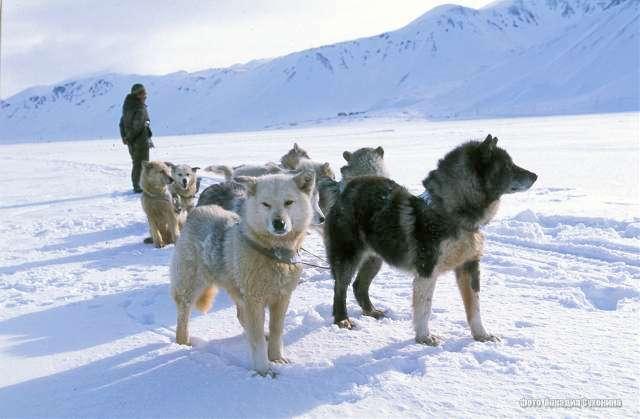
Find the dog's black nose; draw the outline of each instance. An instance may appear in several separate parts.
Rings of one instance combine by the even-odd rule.
[[[326,222],[325,221],[325,217],[321,216],[319,218],[319,222],[322,223]]]
[[[282,219],[278,218],[276,219],[274,219],[272,223],[273,226],[275,231],[284,231],[285,227],[285,223]]]

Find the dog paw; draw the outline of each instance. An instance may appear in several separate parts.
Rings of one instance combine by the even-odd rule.
[[[488,334],[473,336],[474,340],[478,341],[479,342],[500,342],[501,340],[500,338],[494,335],[490,334],[486,333]]]
[[[378,320],[385,317],[385,312],[381,310],[375,309],[373,309],[369,311],[363,311],[363,315],[366,316],[372,317]]]
[[[292,363],[286,358],[281,356],[271,359],[270,357],[270,361],[277,364],[288,364]]]
[[[415,338],[416,343],[422,344],[430,346],[438,346],[441,340],[441,338],[437,336],[433,335],[427,335],[429,336],[424,336],[416,337],[416,340]]]
[[[344,328],[350,330],[354,328],[355,328],[355,323],[353,323],[349,318],[334,323],[337,324],[339,328]]]
[[[270,369],[269,369],[265,371],[256,371],[254,375],[252,376],[269,377],[275,379],[277,376],[276,372]]]

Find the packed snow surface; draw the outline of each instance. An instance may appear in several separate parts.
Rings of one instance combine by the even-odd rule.
[[[372,285],[372,299],[388,316],[379,321],[363,316],[350,294],[348,307],[358,329],[344,331],[331,324],[332,278],[326,270],[306,267],[286,317],[284,343],[291,365],[278,366],[276,379],[257,377],[250,369],[249,351],[230,299],[222,292],[209,315],[194,314],[192,325],[193,348],[174,344],[175,310],[169,295],[168,263],[174,246],[156,249],[142,243],[148,232],[139,196],[130,193],[129,158],[119,139],[6,145],[0,145],[1,188],[0,217],[0,417],[225,417],[340,416],[389,417],[507,415],[639,416],[638,350],[640,294],[639,114],[630,114],[422,123],[391,119],[273,131],[158,138],[151,158],[195,165],[275,162],[296,140],[316,160],[330,162],[336,172],[342,164],[341,151],[382,144],[392,178],[416,193],[422,192],[421,181],[449,149],[468,139],[496,135],[518,164],[540,175],[531,191],[505,197],[497,218],[484,228],[488,240],[482,264],[481,303],[485,327],[502,338],[500,343],[479,343],[471,339],[453,275],[442,276],[436,291],[431,329],[444,340],[438,348],[414,343],[411,318],[411,277],[385,266]],[[523,399],[618,399],[622,407],[556,409],[523,407]],[[304,246],[319,255],[324,254],[321,238],[312,232]],[[204,175],[205,186],[221,179]]]

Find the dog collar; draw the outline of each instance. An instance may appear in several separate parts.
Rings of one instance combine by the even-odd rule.
[[[281,247],[267,248],[262,246],[242,233],[240,235],[245,242],[253,249],[263,255],[279,262],[295,265],[300,264],[302,260],[299,254],[299,251]]]
[[[172,201],[171,196],[168,192],[153,194],[143,190],[143,195],[145,195],[151,198],[157,199],[161,199],[166,200],[171,202]]]
[[[431,206],[433,202],[430,194],[426,189],[422,194],[418,195],[418,199],[419,197],[427,206]]]
[[[174,194],[182,199],[191,199],[195,198],[196,194],[190,195],[184,195],[179,192],[177,192]]]
[[[183,188],[181,184],[177,183],[178,186],[179,184],[179,188],[175,188],[174,190],[175,194],[179,195],[183,198],[188,199],[194,198],[196,195],[199,189],[200,184],[200,180],[199,177],[196,183],[196,190],[193,195],[188,195],[188,190],[189,190],[191,186],[187,188]]]

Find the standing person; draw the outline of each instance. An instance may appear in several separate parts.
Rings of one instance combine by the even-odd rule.
[[[151,139],[150,121],[146,105],[147,94],[143,84],[137,83],[131,87],[131,93],[127,95],[124,101],[122,109],[122,116],[120,120],[120,132],[123,143],[127,145],[132,161],[131,179],[135,193],[141,193],[142,190],[139,184],[140,176],[142,168],[141,163],[149,160],[149,148],[152,146]]]

